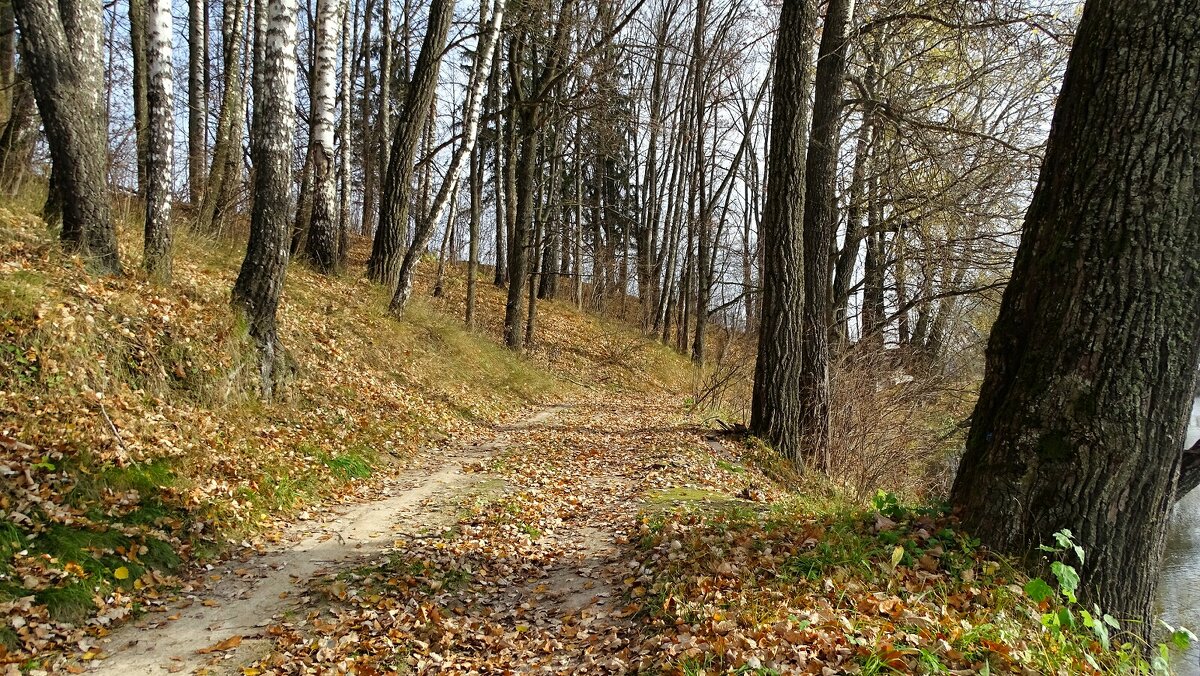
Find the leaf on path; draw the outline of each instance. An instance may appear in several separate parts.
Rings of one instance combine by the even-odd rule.
[[[231,650],[239,646],[243,639],[242,635],[233,635],[228,638],[208,647],[197,650],[197,654],[207,654]]]

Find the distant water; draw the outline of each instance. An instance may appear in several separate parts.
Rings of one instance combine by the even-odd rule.
[[[1200,488],[1187,496],[1176,505],[1168,537],[1167,549],[1158,594],[1162,618],[1169,624],[1186,626],[1194,632],[1200,632]],[[1195,646],[1186,656],[1173,660],[1174,671],[1181,676],[1200,676],[1200,646]],[[1200,397],[1194,401],[1185,448],[1195,443],[1200,436]]]

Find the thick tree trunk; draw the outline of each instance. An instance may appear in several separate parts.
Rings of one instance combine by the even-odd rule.
[[[398,288],[403,252],[403,240],[409,217],[414,159],[419,141],[436,92],[439,68],[453,13],[453,2],[446,0],[432,0],[430,7],[430,18],[420,53],[414,68],[413,79],[406,96],[401,124],[393,137],[384,187],[380,196],[379,224],[374,239],[371,257],[368,263],[368,275],[372,280],[385,285],[394,291]]]
[[[147,40],[148,89],[147,93],[148,127],[145,192],[146,202],[143,266],[150,277],[161,282],[170,282],[172,271],[171,193],[173,173],[174,128],[172,39],[173,30],[170,0],[149,0]]]
[[[121,270],[116,233],[110,217],[110,204],[106,181],[106,126],[101,92],[103,61],[100,49],[101,25],[101,4],[96,0],[30,0],[15,0],[14,7],[22,35],[21,44],[53,162],[51,189],[61,209],[62,223],[61,238],[66,248],[81,252],[91,268],[102,274],[120,274]]]
[[[849,44],[847,29],[852,20],[854,0],[829,0],[818,55],[811,134],[806,162],[803,226],[804,278],[803,328],[801,342],[800,398],[802,410],[800,431],[805,443],[805,460],[827,474],[830,470],[830,424],[829,329],[831,322],[830,286],[832,273],[830,256],[837,223],[837,168],[843,88]]]
[[[816,19],[812,0],[784,0],[776,50],[771,138],[769,147],[767,196],[761,233],[764,251],[762,312],[753,395],[750,429],[783,456],[797,461],[801,456],[801,428],[804,403],[800,400],[802,312],[804,299],[803,260],[804,153],[809,123],[808,87],[811,80],[811,37]]]
[[[339,258],[334,136],[335,132],[337,23],[341,9],[340,0],[318,0],[316,49],[312,96],[313,107],[315,114],[310,141],[309,153],[312,166],[312,201],[305,250],[307,259],[317,271],[328,275],[336,271]]]
[[[205,0],[189,0],[189,62],[188,95],[189,114],[188,119],[189,196],[193,205],[200,204],[205,189],[207,152],[206,143],[207,105],[206,76],[208,57],[208,48],[206,36],[207,4]]]
[[[1089,0],[1085,6],[1056,111],[1040,179],[1026,218],[1021,245],[988,346],[987,370],[951,500],[967,528],[992,549],[1033,561],[1058,530],[1069,527],[1086,553],[1081,587],[1085,600],[1118,617],[1141,621],[1125,627],[1147,639],[1152,631],[1154,591],[1182,458],[1183,437],[1200,353],[1200,204],[1195,179],[1200,166],[1200,17],[1193,0]]]
[[[254,197],[248,248],[232,293],[233,305],[245,313],[250,333],[260,349],[260,374],[263,397],[268,399],[273,396],[278,378],[279,347],[276,326],[276,316],[289,256],[292,147],[295,128],[295,89],[296,69],[295,52],[297,9],[296,0],[265,0],[267,19],[263,60],[256,65],[255,116],[256,132],[253,136],[252,155],[254,166]]]

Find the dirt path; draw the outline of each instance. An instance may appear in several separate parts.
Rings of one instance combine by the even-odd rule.
[[[454,521],[457,503],[483,481],[482,464],[508,447],[510,434],[544,424],[565,407],[549,407],[520,423],[501,429],[493,439],[460,446],[388,482],[384,499],[357,504],[319,520],[300,521],[283,539],[292,544],[261,556],[229,561],[207,572],[198,588],[165,613],[153,613],[115,632],[102,646],[107,658],[93,663],[87,673],[116,676],[177,673],[242,673],[240,667],[269,648],[268,627],[298,613],[308,601],[304,585],[324,571],[349,569],[371,560],[393,544],[397,532]]]
[[[305,619],[275,624],[269,630],[274,645],[251,667],[253,674],[394,673],[503,674],[507,673],[602,674],[635,672],[645,659],[638,616],[646,599],[646,574],[631,548],[643,531],[642,510],[661,493],[678,489],[681,473],[679,463],[701,446],[701,436],[694,424],[682,424],[679,401],[598,392],[548,421],[510,432],[507,451],[485,476],[504,488],[460,513],[456,523],[435,533],[398,536],[387,555],[352,572],[313,580],[308,589],[313,600]]]

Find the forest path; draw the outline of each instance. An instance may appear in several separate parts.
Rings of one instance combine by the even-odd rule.
[[[185,594],[164,613],[151,613],[113,633],[102,645],[106,659],[93,661],[86,673],[119,676],[179,673],[244,673],[241,665],[261,654],[269,647],[268,626],[301,616],[311,599],[304,590],[313,577],[329,571],[347,571],[369,563],[393,545],[399,532],[420,531],[455,522],[464,501],[498,488],[483,472],[488,461],[508,447],[510,435],[547,423],[566,406],[551,406],[514,425],[499,428],[491,438],[454,446],[414,462],[414,468],[388,480],[380,498],[337,508],[326,515],[303,519],[284,532],[281,545],[262,555],[251,554],[224,562],[185,586]]]
[[[695,419],[688,417],[678,397],[595,391],[552,418],[508,433],[508,449],[490,463],[486,479],[504,488],[478,501],[453,524],[434,533],[404,533],[392,548],[369,566],[312,580],[309,615],[270,627],[271,649],[240,674],[360,673],[473,674],[605,674],[635,672],[658,653],[645,645],[644,606],[651,604],[649,576],[634,545],[646,532],[645,520],[678,496],[731,494],[741,489],[742,475],[721,470]]]

